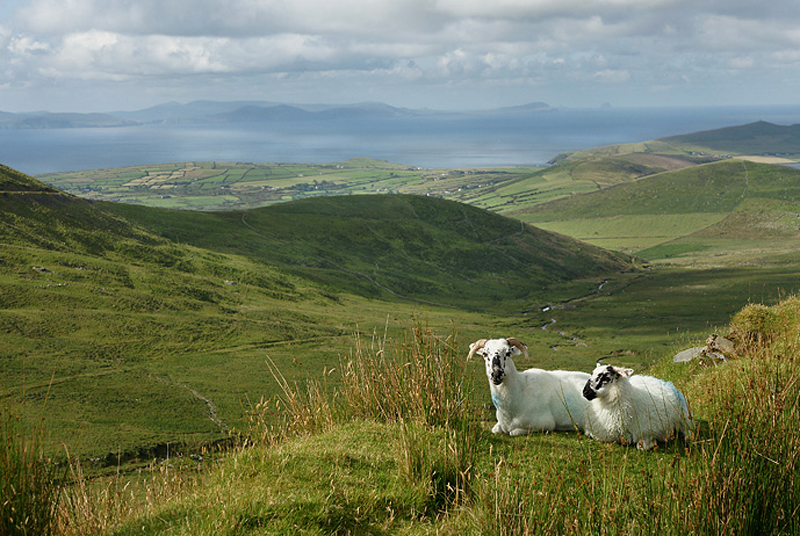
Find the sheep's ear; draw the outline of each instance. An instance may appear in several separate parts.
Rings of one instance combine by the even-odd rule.
[[[634,374],[634,370],[630,368],[627,368],[615,367],[615,369],[621,376],[626,377],[626,378],[631,376]]]
[[[512,337],[507,339],[508,343],[514,347],[522,353],[526,359],[529,357],[528,353],[527,346],[518,339]]]
[[[467,357],[467,360],[470,360],[473,355],[477,352],[482,349],[487,341],[486,339],[482,339],[470,344],[470,351]]]

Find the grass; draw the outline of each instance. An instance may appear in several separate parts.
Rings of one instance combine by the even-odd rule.
[[[796,170],[732,160],[686,168],[707,158],[684,146],[657,141],[569,156],[548,169],[422,170],[364,159],[323,166],[186,163],[60,175],[47,180],[85,196],[134,201],[167,207],[238,209],[306,197],[304,202],[226,214],[155,210],[125,204],[103,205],[74,199],[5,167],[0,174],[0,309],[3,403],[15,408],[3,428],[8,482],[39,482],[36,493],[1,495],[27,501],[25,526],[65,534],[430,534],[762,534],[798,534],[798,440],[797,299],[784,299],[797,289],[798,179]],[[701,427],[696,441],[671,443],[649,453],[594,442],[576,434],[545,434],[513,439],[490,434],[493,417],[481,366],[464,363],[467,340],[514,335],[528,343],[532,356],[518,367],[591,369],[598,357],[672,380],[686,393]],[[452,203],[400,196],[324,198],[335,193],[388,192],[443,195],[647,258],[653,269],[559,281],[546,279],[566,265],[577,274],[587,270],[579,256],[559,267],[557,259],[576,254],[566,242],[520,232],[519,224]],[[672,364],[668,357],[712,332],[728,333],[740,343],[740,359],[712,369]]]
[[[47,411],[51,453],[58,453],[60,438],[69,437],[72,453],[81,456],[88,472],[113,470],[117,463],[143,464],[169,445],[192,452],[227,437],[227,430],[242,427],[244,407],[278,390],[264,363],[268,354],[291,380],[310,370],[319,375],[335,366],[355,331],[382,330],[388,319],[390,340],[401,336],[401,327],[416,313],[427,315],[434,330],[456,325],[464,337],[518,336],[533,349],[529,366],[589,369],[599,356],[613,355],[639,371],[693,336],[706,336],[750,300],[772,303],[797,286],[792,240],[785,230],[769,239],[785,253],[745,251],[751,244],[770,245],[762,239],[727,238],[722,231],[738,228],[730,222],[684,243],[672,241],[672,267],[548,283],[546,279],[566,265],[574,277],[596,262],[570,250],[570,242],[547,239],[533,231],[520,234],[519,223],[458,204],[405,196],[354,196],[311,200],[246,212],[217,213],[157,210],[123,204],[105,205],[77,200],[9,171],[6,192],[26,188],[27,194],[3,194],[0,319],[4,335],[0,340],[6,399],[20,397],[25,384],[24,418],[37,419],[45,414],[41,404],[53,379],[50,397],[58,402]],[[753,194],[790,192],[793,174],[747,163]],[[793,200],[769,200],[771,213],[791,214]],[[692,252],[704,263],[678,264]],[[635,218],[643,230],[647,215],[628,215],[619,219]],[[751,215],[766,199],[753,197]],[[646,231],[657,232],[664,222],[655,220]],[[220,424],[211,418],[212,402]],[[456,181],[450,174],[436,182]],[[542,175],[523,179],[543,182]],[[777,223],[791,225],[789,215]],[[691,223],[703,215],[686,216]]]
[[[773,345],[775,340],[792,340],[791,299],[774,308],[750,308],[746,339],[755,342],[731,371],[676,368],[664,358],[718,330],[748,301],[774,303],[797,287],[795,250],[796,174],[783,168],[728,162],[639,181],[642,189],[611,188],[639,201],[622,216],[614,234],[636,226],[626,239],[663,231],[670,221],[705,228],[639,253],[657,263],[654,270],[559,283],[516,303],[507,290],[523,284],[497,278],[495,259],[486,259],[487,279],[473,283],[496,305],[500,296],[511,305],[488,315],[376,296],[375,286],[327,269],[312,254],[276,247],[275,236],[373,277],[382,271],[368,260],[392,250],[379,264],[420,276],[451,253],[444,247],[426,266],[409,262],[415,242],[399,238],[406,214],[426,209],[403,198],[335,199],[247,213],[256,233],[241,224],[241,214],[178,213],[76,203],[44,186],[25,196],[30,205],[4,192],[0,285],[2,289],[0,359],[4,359],[5,401],[24,394],[20,422],[39,422],[49,399],[42,459],[64,450],[59,444],[68,436],[72,463],[71,483],[59,500],[59,532],[117,534],[159,532],[211,534],[304,533],[627,533],[659,530],[666,533],[737,534],[763,526],[773,533],[798,531],[791,519],[798,500],[794,481],[796,437],[779,412],[796,421],[794,347]],[[480,366],[465,367],[456,339],[435,335],[451,328],[468,341],[489,336],[518,336],[528,343],[532,356],[519,367],[590,369],[599,356],[655,373],[675,381],[687,394],[703,426],[700,442],[672,444],[650,455],[599,444],[569,433],[511,439],[489,435],[492,417]],[[457,194],[500,210],[569,194],[588,175],[566,166],[520,175],[498,174],[496,183]],[[481,221],[479,247],[510,230],[507,222],[435,202],[426,216],[444,245],[454,243],[435,229],[470,231],[467,222]],[[666,200],[670,181],[713,194],[714,207],[733,210],[712,226],[704,218],[721,216],[699,204],[683,217]],[[218,458],[203,450],[228,437],[247,431],[247,447]],[[355,258],[334,255],[348,247],[340,237],[362,232],[366,221],[374,238],[357,245]],[[762,409],[742,386],[768,394],[780,404]],[[559,215],[578,215],[587,205],[577,198],[559,208]],[[26,188],[26,177],[8,173],[6,192]],[[428,180],[451,190],[463,177],[450,174]],[[480,254],[465,255],[462,263],[441,272],[472,269]],[[244,176],[216,174],[207,181],[236,185]],[[422,311],[425,327],[406,332],[401,328]],[[761,471],[776,484],[750,485]],[[376,339],[351,338],[354,331],[381,333]],[[421,284],[413,291],[428,302],[433,293]],[[533,245],[520,262],[543,256]],[[764,423],[755,431],[744,428],[749,418]],[[318,238],[298,243],[316,225]],[[497,258],[507,259],[511,249],[496,248]],[[772,432],[782,434],[776,445],[766,444]],[[210,419],[212,403],[223,426]]]
[[[567,235],[597,246],[642,256],[643,251],[678,239],[714,224],[727,217],[728,213],[695,213],[693,214],[661,214],[608,216],[596,218],[585,218],[545,222],[537,222],[535,226],[549,231]],[[661,257],[653,255],[654,251],[643,257],[648,260],[654,260]]]

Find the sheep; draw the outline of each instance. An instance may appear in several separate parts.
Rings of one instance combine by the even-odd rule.
[[[527,347],[516,338],[503,339],[479,340],[471,344],[467,360],[477,353],[484,357],[487,375],[493,403],[496,409],[497,424],[491,429],[493,433],[507,433],[513,436],[525,435],[533,431],[558,431],[581,430],[585,417],[585,407],[589,404],[581,395],[581,389],[590,376],[587,372],[553,371],[532,368],[521,372],[517,371],[512,356],[523,354],[528,357]]]
[[[590,402],[586,411],[585,430],[586,435],[602,442],[619,442],[623,444],[635,444],[639,450],[649,450],[658,443],[672,439],[679,431],[687,440],[691,440],[692,426],[690,413],[685,396],[671,383],[651,376],[633,375],[633,369],[598,364],[583,389],[583,397]]]

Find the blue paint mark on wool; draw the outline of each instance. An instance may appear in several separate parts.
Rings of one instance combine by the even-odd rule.
[[[688,416],[688,404],[683,394],[676,388],[672,382],[661,380],[667,387],[671,389],[681,406],[681,410]]]
[[[497,396],[493,393],[492,394],[492,400],[493,404],[496,409],[499,408],[498,400]]]

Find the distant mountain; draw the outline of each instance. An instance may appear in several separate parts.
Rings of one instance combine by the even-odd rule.
[[[758,121],[749,124],[669,137],[659,140],[673,144],[702,147],[712,150],[736,154],[753,155],[800,155],[800,124],[786,126],[778,125],[763,121]]]
[[[555,110],[556,109],[544,102],[533,102],[531,103],[509,107],[505,107],[494,110],[491,112],[510,113],[525,113],[549,111]]]
[[[309,112],[293,106],[285,105],[278,105],[266,107],[253,105],[247,105],[233,111],[201,117],[195,118],[195,121],[207,122],[235,122],[233,123],[246,122],[279,121],[289,121],[308,120],[316,116],[315,112]]]
[[[126,111],[112,112],[112,115],[138,122],[158,122],[180,120],[187,120],[229,113],[245,107],[266,107],[275,106],[280,104],[266,101],[232,101],[228,102],[218,101],[194,101],[186,104],[182,104],[175,102],[166,103],[137,111]]]
[[[375,103],[328,107],[324,105],[315,105],[303,106],[283,104],[261,103],[248,103],[233,109],[227,109],[221,113],[204,114],[209,108],[203,109],[194,107],[193,111],[198,113],[192,116],[186,115],[164,119],[168,122],[203,123],[279,122],[309,121],[329,121],[363,119],[379,119],[415,115],[414,111],[396,108],[387,105]],[[230,108],[224,105],[216,108]]]
[[[44,129],[77,128],[116,127],[132,125],[136,122],[108,114],[98,113],[61,113],[36,112],[19,114],[7,113],[0,114],[0,129]]]
[[[209,123],[277,121],[306,121],[315,120],[330,121],[362,119],[387,119],[405,117],[440,115],[444,116],[463,115],[492,115],[523,114],[553,110],[548,104],[539,102],[493,110],[453,112],[400,108],[377,102],[368,102],[340,105],[318,104],[290,104],[267,101],[194,101],[186,104],[171,102],[136,111],[119,111],[107,113],[60,113],[40,112],[18,113],[0,112],[0,129],[28,129],[110,127],[130,126],[148,123]]]

